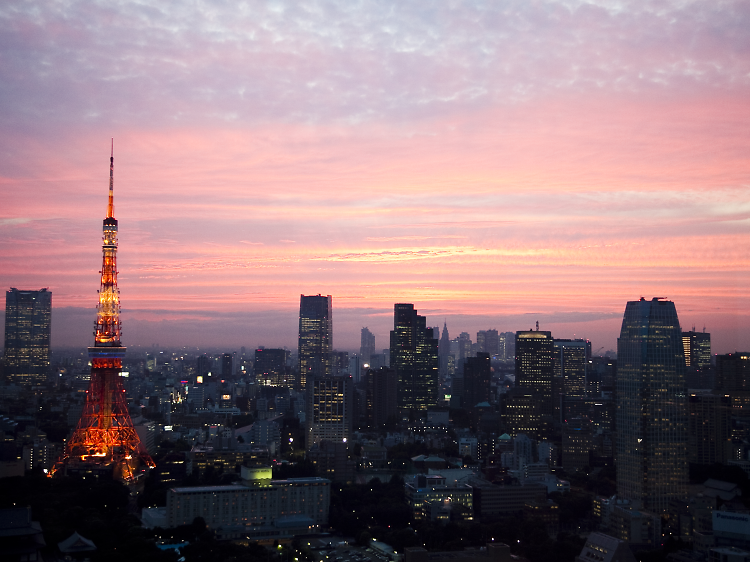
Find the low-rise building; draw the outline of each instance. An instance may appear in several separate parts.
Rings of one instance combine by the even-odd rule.
[[[243,466],[241,485],[178,487],[169,490],[167,496],[167,526],[173,527],[192,523],[196,517],[202,517],[210,529],[221,528],[225,536],[232,538],[252,535],[256,537],[268,526],[280,527],[287,521],[294,522],[295,527],[306,527],[308,532],[328,523],[330,500],[330,481],[323,478],[292,478],[285,480],[271,480],[271,467],[253,468]]]
[[[521,513],[527,503],[540,502],[546,501],[547,495],[547,487],[542,483],[534,481],[528,481],[521,485],[498,485],[485,480],[475,479],[470,482],[474,493],[474,512],[476,517],[499,516],[507,516]]]
[[[598,532],[592,532],[588,537],[584,546],[581,552],[575,560],[578,562],[635,562],[636,560],[631,550],[626,542],[617,538]]]
[[[447,500],[463,506],[468,509],[473,517],[473,488],[467,484],[462,484],[455,486],[446,486],[446,478],[438,474],[417,474],[412,481],[405,482],[405,492],[406,500],[412,511],[414,518],[418,520],[427,518],[431,503]]]

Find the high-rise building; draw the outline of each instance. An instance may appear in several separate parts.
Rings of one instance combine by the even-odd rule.
[[[331,358],[332,346],[332,312],[331,295],[323,296],[319,294],[315,296],[301,295],[300,300],[299,335],[298,353],[300,380],[300,388],[306,388],[306,381],[311,378],[329,376],[332,372]]]
[[[736,353],[716,355],[716,380],[715,387],[719,390],[723,392],[750,391],[750,352],[734,352]]]
[[[490,398],[491,370],[490,356],[488,353],[478,352],[476,357],[470,357],[465,360],[463,375],[463,381],[464,385],[463,389],[462,404],[463,407],[472,410],[478,403],[489,402]]]
[[[710,333],[702,332],[696,332],[694,328],[692,331],[682,333],[682,339],[685,357],[686,366],[696,368],[705,368],[711,365],[711,344]]]
[[[12,288],[6,292],[5,341],[4,353],[6,369],[6,374],[10,380],[25,384],[40,384],[45,380],[49,366],[50,353],[51,299],[51,292],[46,288],[38,290],[20,290]]]
[[[640,508],[657,513],[667,513],[671,502],[685,500],[688,477],[687,445],[688,441],[688,412],[684,349],[682,343],[682,333],[674,303],[657,298],[648,301],[642,298],[627,303],[618,344],[617,397],[616,411],[617,441],[617,494],[619,498],[639,503]]]
[[[227,379],[231,379],[234,373],[233,366],[233,354],[229,353],[224,353],[221,360],[222,370],[222,376]]]
[[[575,472],[591,465],[590,458],[593,448],[593,433],[591,425],[587,418],[571,418],[562,424],[562,438],[561,449],[562,465],[566,472]]]
[[[394,304],[394,329],[390,334],[390,366],[395,369],[398,379],[398,406],[401,413],[412,411],[425,412],[429,407],[437,406],[438,388],[438,342],[434,337],[433,329],[426,326],[426,318],[417,314],[413,304]]]
[[[501,418],[507,432],[512,436],[524,434],[536,439],[540,438],[545,429],[545,423],[542,419],[542,415],[540,411],[540,402],[537,395],[522,388],[513,388],[503,396],[501,412]]]
[[[351,376],[328,376],[309,379],[306,391],[308,403],[307,414],[307,436],[306,445],[308,450],[315,444],[324,441],[344,442],[350,438],[353,428],[353,382]]]
[[[717,463],[725,464],[730,458],[732,440],[731,407],[730,394],[715,394],[704,392],[702,393],[691,393],[688,398],[689,413],[688,432],[688,458],[691,463],[710,465]]]
[[[562,381],[562,392],[569,397],[584,397],[586,393],[586,380],[588,360],[590,356],[591,345],[589,341],[581,339],[554,339],[555,352],[553,358],[554,376]]]
[[[397,415],[397,377],[394,368],[382,367],[376,370],[368,370],[366,377],[366,424],[372,429],[379,428]]]
[[[375,352],[375,337],[366,326],[361,329],[360,362],[369,366],[372,356]]]
[[[344,351],[343,352],[334,350],[331,354],[331,372],[334,376],[347,375],[351,374],[349,371],[350,361],[348,352]]]
[[[288,379],[288,373],[286,365],[289,355],[289,351],[282,349],[270,349],[260,348],[255,351],[254,362],[254,370],[256,383],[265,386],[292,386],[292,381]]]
[[[503,332],[498,334],[498,354],[501,359],[512,359],[515,355],[515,332]]]
[[[515,382],[517,387],[533,392],[538,398],[540,406],[540,412],[542,416],[553,416],[553,395],[552,391],[553,373],[553,366],[552,359],[554,352],[553,338],[550,331],[516,331],[515,346]]]

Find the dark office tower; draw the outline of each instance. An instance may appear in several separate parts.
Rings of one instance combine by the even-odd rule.
[[[366,382],[367,424],[369,428],[374,429],[378,428],[387,423],[390,417],[394,419],[397,414],[397,377],[394,369],[385,367],[375,370],[368,370],[366,377]]]
[[[746,352],[737,352],[730,354],[716,355],[716,388],[722,392],[750,391],[750,353]]]
[[[438,342],[434,337],[433,329],[426,326],[426,318],[418,315],[412,304],[394,304],[394,329],[390,334],[390,366],[395,369],[398,380],[398,407],[401,414],[411,411],[424,412],[430,407],[437,405],[438,389]]]
[[[7,375],[10,380],[24,384],[41,384],[45,379],[49,365],[50,347],[51,292],[45,288],[37,291],[12,288],[6,292],[5,341],[4,353]]]
[[[729,394],[691,393],[688,398],[689,411],[688,434],[688,458],[691,463],[710,465],[717,463],[724,464],[730,459],[731,445],[731,403]]]
[[[286,364],[289,353],[286,349],[266,349],[264,348],[255,350],[254,369],[256,383],[265,386],[292,386],[292,381],[287,379],[287,373]]]
[[[222,355],[222,376],[226,378],[231,378],[233,374],[233,357],[231,353],[226,353]]]
[[[196,375],[200,377],[207,377],[211,370],[211,361],[206,355],[202,355],[196,358]],[[209,382],[204,378],[202,378],[203,383]]]
[[[682,333],[682,339],[685,357],[686,367],[703,368],[710,366],[711,362],[711,346],[710,333],[702,332],[697,332],[693,329],[692,331]]]
[[[446,321],[444,323],[444,327],[439,342],[438,350],[439,360],[439,377],[444,378],[450,374],[449,369],[449,358],[451,354],[450,347],[450,339]]]
[[[464,385],[462,401],[462,405],[466,408],[472,410],[478,403],[489,402],[490,398],[491,369],[490,356],[488,353],[478,352],[476,357],[470,357],[465,360],[463,381]]]
[[[372,355],[375,353],[375,337],[366,326],[361,329],[361,336],[360,359],[361,364],[370,364]]]
[[[331,371],[333,375],[337,376],[345,374],[350,375],[349,368],[350,364],[348,351],[341,352],[334,350],[331,354]]]
[[[681,331],[674,303],[656,298],[650,301],[642,299],[627,303],[618,344],[617,397],[616,411],[617,439],[617,494],[619,498],[639,502],[642,509],[665,514],[671,501],[685,500],[688,475],[687,455],[688,425],[687,390],[685,380],[685,362]]]
[[[489,353],[490,357],[498,354],[499,350],[499,336],[497,330],[492,329],[490,330],[485,330],[477,332],[477,352]]]
[[[301,295],[300,302],[299,333],[298,355],[299,359],[300,387],[305,388],[307,379],[318,377],[331,375],[332,327],[332,318],[331,295],[323,296],[319,295],[313,296]]]
[[[571,340],[567,339],[554,339],[554,348],[553,365],[555,377],[560,379],[562,384],[562,391],[566,397],[584,397],[586,393],[587,364],[590,353],[590,342],[582,339]]]
[[[352,376],[326,377],[315,377],[308,379],[307,391],[307,436],[306,445],[308,450],[315,444],[323,441],[346,442],[351,435],[353,427],[353,383]]]
[[[539,402],[539,409],[542,416],[553,416],[553,397],[552,392],[553,370],[552,357],[554,353],[554,344],[550,331],[536,331],[517,331],[515,339],[515,382],[517,387],[522,388],[535,394]]]
[[[501,419],[508,433],[514,437],[520,434],[524,434],[534,439],[539,439],[544,431],[544,423],[539,409],[540,403],[535,394],[520,388],[513,388],[503,396],[501,408]]]

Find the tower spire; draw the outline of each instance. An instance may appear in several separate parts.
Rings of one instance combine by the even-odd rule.
[[[109,189],[109,197],[107,213],[107,218],[114,218],[113,188],[113,137],[111,140],[111,149],[110,166]]]

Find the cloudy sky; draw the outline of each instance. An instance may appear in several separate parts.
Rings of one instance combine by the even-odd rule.
[[[433,326],[447,321],[451,336],[489,328],[508,331],[530,328],[536,322],[557,337],[588,337],[597,348],[614,349],[626,301],[659,296],[675,301],[683,328],[707,328],[719,353],[750,349],[750,2],[689,0],[583,1],[579,0],[222,2],[3,1],[0,14],[0,286],[26,289],[49,287],[53,294],[53,345],[90,345],[101,257],[101,224],[106,208],[110,138],[115,140],[115,213],[120,222],[119,268],[125,345],[296,346],[299,294],[332,294],[335,348],[357,349],[361,326],[371,327],[378,347],[387,347],[394,302],[412,302]]]

